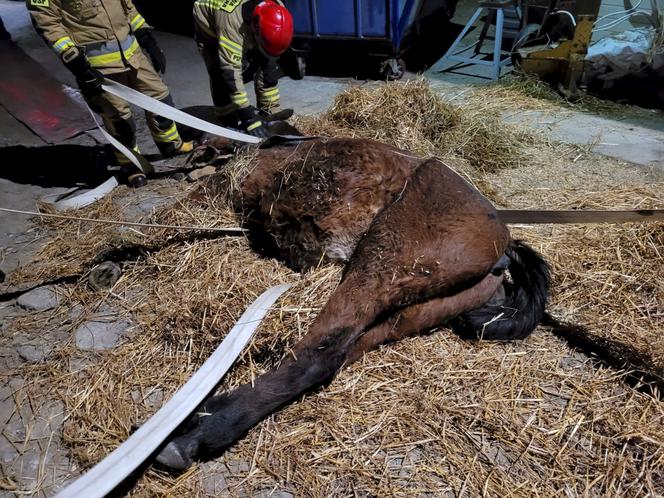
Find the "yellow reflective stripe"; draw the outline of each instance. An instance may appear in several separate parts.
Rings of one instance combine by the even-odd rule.
[[[52,46],[56,53],[60,54],[70,48],[76,46],[68,35],[57,40]]]
[[[274,103],[280,101],[280,96],[278,87],[274,87],[269,89],[259,92],[258,97],[259,101],[263,103]]]
[[[234,52],[240,54],[242,53],[242,46],[236,43],[224,36],[220,36],[219,38],[220,42],[221,45],[225,47],[232,52]]]
[[[205,7],[210,7],[217,10],[223,10],[226,12],[230,13],[234,11],[236,7],[242,3],[242,0],[197,0],[195,3],[200,6]]]
[[[219,38],[220,50],[223,53],[222,57],[228,60],[233,65],[237,66],[241,66],[242,62],[242,51],[241,47],[233,42],[222,36]],[[224,54],[224,48],[228,52]]]
[[[262,126],[263,123],[261,121],[257,121],[247,126],[247,131],[251,131],[261,126]]]
[[[237,50],[237,49],[228,45],[223,41],[220,40],[220,46],[226,49],[230,52],[231,52],[231,56],[235,59],[236,58],[241,58],[242,52]]]
[[[145,24],[145,20],[142,15],[138,14],[137,14],[130,23],[132,31],[136,31],[137,30]]]
[[[180,141],[179,133],[175,124],[174,124],[166,130],[161,130],[153,132],[153,136],[156,141],[163,142],[173,142]]]
[[[215,0],[198,0],[194,3],[202,7],[209,7],[215,9],[219,9],[221,6],[220,2]]]
[[[133,42],[131,45],[124,53],[124,54],[127,59],[131,57],[138,48],[139,50],[139,45],[136,39],[135,38]]]
[[[122,61],[122,51],[116,51],[111,53],[95,56],[91,56],[87,58],[91,66],[102,66],[113,63]],[[132,43],[128,49],[124,51],[124,55],[126,59],[129,59],[135,52],[139,47],[137,40],[134,39]]]
[[[231,99],[233,103],[238,105],[242,105],[249,102],[246,92],[238,92],[231,95]]]

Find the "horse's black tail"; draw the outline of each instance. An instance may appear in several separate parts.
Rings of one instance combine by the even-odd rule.
[[[548,295],[550,279],[549,266],[537,252],[521,241],[513,241],[505,253],[509,259],[508,271],[501,289],[484,306],[459,315],[451,324],[452,328],[462,336],[488,340],[508,340],[525,338],[533,331],[542,319]]]

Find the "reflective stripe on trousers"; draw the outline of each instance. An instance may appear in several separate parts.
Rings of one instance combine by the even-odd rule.
[[[161,143],[174,142],[179,145],[181,141],[175,122],[170,127],[164,130],[159,129],[155,125],[154,129],[151,128],[152,135],[155,141]]]
[[[279,89],[276,86],[275,88],[267,89],[261,92],[258,92],[258,98],[260,102],[272,104],[279,101],[280,99]]]

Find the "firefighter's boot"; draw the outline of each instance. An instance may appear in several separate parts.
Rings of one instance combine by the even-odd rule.
[[[169,119],[146,111],[146,119],[153,138],[159,150],[164,157],[172,157],[176,155],[190,153],[193,149],[193,142],[184,142],[181,138],[175,122]],[[174,103],[170,94],[160,100],[165,104],[173,107]]]

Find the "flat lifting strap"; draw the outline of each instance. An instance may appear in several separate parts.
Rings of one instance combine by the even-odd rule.
[[[145,110],[195,129],[209,133],[213,135],[222,136],[236,141],[248,143],[258,143],[262,140],[256,137],[243,133],[222,127],[205,121],[143,94],[112,80],[106,79],[101,87],[106,91],[133,104],[138,106]]]
[[[647,209],[640,210],[598,210],[594,211],[586,210],[497,210],[499,217],[504,223],[511,224],[523,223],[528,224],[564,224],[607,223],[643,222],[652,221],[664,221],[664,210],[660,209],[651,210]]]
[[[263,318],[278,298],[288,289],[291,285],[281,285],[269,288],[253,302],[240,318],[217,349],[184,386],[180,388],[164,406],[123,443],[105,458],[58,494],[55,498],[101,498],[111,491],[145,461],[209,394],[215,387],[234,362],[251,338]]]

